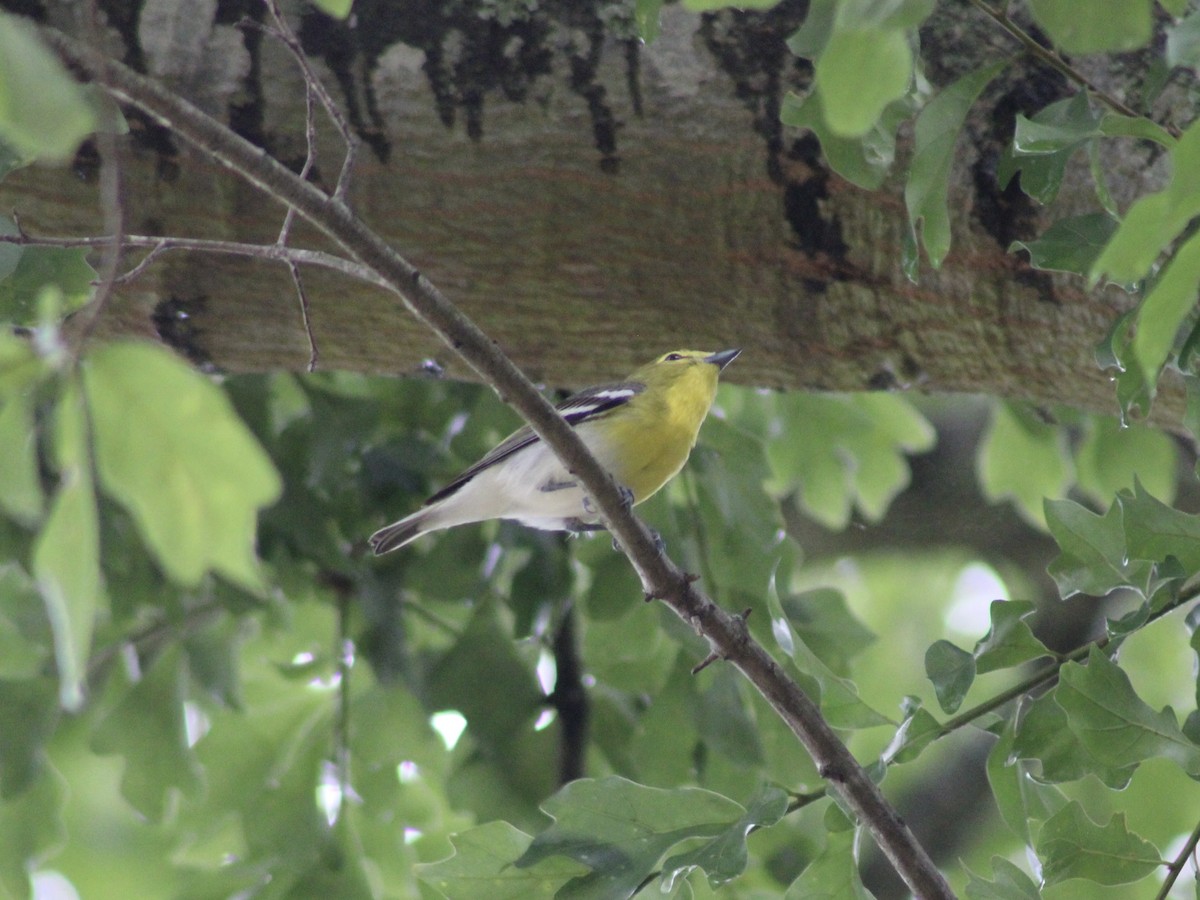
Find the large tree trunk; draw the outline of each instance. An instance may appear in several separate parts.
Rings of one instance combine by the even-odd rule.
[[[1111,411],[1114,391],[1092,360],[1092,349],[1129,298],[1034,271],[1006,247],[1043,229],[1050,219],[1015,190],[1001,191],[992,173],[1015,111],[1036,109],[1068,91],[1060,76],[1029,63],[1012,66],[986,92],[962,136],[950,190],[955,246],[939,272],[924,266],[919,285],[907,281],[899,265],[906,218],[899,184],[868,193],[830,173],[812,136],[779,124],[780,99],[810,71],[782,44],[803,19],[806,2],[789,0],[768,13],[693,14],[669,4],[658,40],[640,47],[626,23],[600,21],[597,4],[547,3],[511,23],[447,14],[439,3],[359,0],[349,25],[295,10],[302,40],[363,141],[350,193],[353,205],[536,376],[564,387],[616,374],[674,346],[747,348],[732,380],[774,387],[849,390],[901,386],[933,391],[979,391]],[[277,39],[236,25],[242,14],[263,19],[258,2],[102,1],[110,43],[127,60],[167,81],[280,158],[299,167],[305,152],[304,85],[295,63]],[[234,371],[303,368],[309,355],[295,291],[282,265],[169,253],[122,291],[104,323],[109,332],[157,333],[195,359]],[[129,231],[270,242],[281,224],[282,210],[149,122],[136,122],[126,161]],[[326,271],[305,271],[321,368],[402,373],[433,359],[457,376],[464,368],[390,296]],[[0,185],[2,200],[34,234],[100,232],[98,201],[76,176],[94,174],[94,156],[84,153],[70,171],[38,168],[17,173]],[[931,80],[940,86],[1010,46],[966,6],[937,13],[921,32]],[[1107,173],[1119,197],[1146,191],[1157,176],[1151,149],[1127,143]],[[334,129],[320,116],[319,179],[332,187],[342,157]],[[81,34],[82,0],[49,2],[48,20]],[[1067,183],[1058,215],[1095,208],[1088,183]],[[1179,391],[1166,390],[1158,411],[1178,412]],[[320,242],[299,230],[292,244]]]

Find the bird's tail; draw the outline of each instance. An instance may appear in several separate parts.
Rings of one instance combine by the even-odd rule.
[[[434,529],[430,527],[430,508],[424,508],[408,516],[379,530],[370,536],[369,543],[377,556],[402,547],[426,532]]]

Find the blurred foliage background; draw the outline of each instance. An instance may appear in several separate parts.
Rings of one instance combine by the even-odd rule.
[[[794,737],[733,667],[718,662],[693,672],[709,647],[664,607],[645,601],[638,580],[605,535],[573,538],[493,522],[437,534],[380,560],[368,554],[366,535],[414,507],[520,423],[489,389],[435,378],[375,379],[339,372],[221,377],[199,371],[152,341],[87,341],[96,274],[84,249],[29,245],[12,219],[0,256],[0,688],[0,895],[18,897],[620,897],[894,897],[904,889],[838,806]],[[1200,128],[1124,112],[1093,92],[1017,122],[1005,171],[1047,203],[1075,152],[1116,137],[1155,142],[1174,166],[1172,179],[1119,214],[1099,177],[1094,192],[1103,212],[1065,218],[1024,249],[1036,268],[1127,285],[1131,312],[1096,341],[1115,378],[1112,418],[985,397],[773,392],[724,385],[685,472],[639,510],[675,557],[781,661],[872,773],[965,897],[1145,897],[1182,872],[1172,897],[1194,894],[1200,766],[1195,572],[1200,566],[1194,427]],[[930,99],[912,39],[933,3],[815,2],[791,49],[813,60],[817,87],[784,117],[817,133],[834,169],[857,184],[877,177],[878,150],[909,120],[915,143],[906,171],[911,246],[902,264],[941,263],[951,240],[944,184],[957,130],[994,68],[973,72]],[[92,131],[120,133],[124,121],[75,85],[25,18],[0,16],[0,177],[36,159],[62,160]],[[1118,53],[1163,26],[1163,64],[1192,71],[1200,16],[1185,3],[1129,4],[1095,22],[1031,0],[1027,12],[1060,51]],[[1190,392],[1193,408],[1176,432],[1143,425],[1163,370]],[[632,8],[649,39],[659,4]],[[862,91],[856,61],[878,84]]]

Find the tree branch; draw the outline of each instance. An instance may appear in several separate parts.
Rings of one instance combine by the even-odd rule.
[[[1058,657],[1053,663],[991,698],[947,720],[939,728],[934,740],[944,737],[984,715],[1000,708],[1009,702],[1034,690],[1057,677],[1063,666],[1070,662],[1080,662],[1087,658],[1092,648],[1103,649],[1113,641],[1110,635],[1104,635],[1093,641],[1088,641],[1071,651]],[[1135,633],[1200,597],[1200,583],[1184,587],[1174,599],[1149,615]]]
[[[590,703],[584,682],[584,671],[579,655],[577,627],[577,613],[573,604],[567,603],[563,610],[562,618],[555,632],[552,646],[556,670],[555,686],[547,699],[557,712],[560,729],[560,762],[559,783],[563,785],[585,776],[590,714]]]
[[[310,265],[330,269],[390,291],[395,290],[390,283],[365,266],[339,256],[321,251],[294,248],[278,244],[269,245],[229,241],[162,236],[122,235],[122,248],[149,248],[150,252],[136,266],[116,279],[118,283],[127,282],[142,274],[151,261],[165,251],[178,250],[239,256],[282,262],[297,265]],[[111,237],[41,237],[30,235],[22,230],[18,235],[0,235],[0,244],[14,244],[19,246],[76,247],[109,247],[113,243]]]
[[[1179,877],[1182,873],[1189,858],[1196,852],[1197,846],[1200,842],[1200,823],[1198,823],[1174,860],[1167,865],[1168,873],[1160,890],[1156,895],[1155,900],[1166,900]]]
[[[970,4],[993,20],[1002,29],[1021,44],[1027,53],[1084,89],[1120,115],[1132,118],[1142,118],[1141,114],[1097,85],[1063,59],[1057,52],[1042,45],[1010,18],[1003,3],[998,9],[981,0],[969,0]],[[1179,137],[1179,130],[1173,125],[1168,124],[1165,128],[1173,137]]]
[[[722,609],[693,585],[688,575],[658,550],[649,529],[631,513],[611,477],[595,460],[572,429],[487,335],[453,306],[421,272],[393,250],[342,202],[300,179],[274,159],[160,85],[99,54],[57,30],[45,28],[41,35],[77,68],[94,76],[106,65],[113,95],[144,110],[171,130],[283,204],[289,205],[392,287],[410,311],[433,330],[513,407],[586,487],[607,526],[638,573],[648,595],[661,599],[711,644],[713,650],[743,672],[799,738],[838,797],[865,826],[913,893],[929,900],[954,896],[938,869],[875,784],[821,716],[816,705],[749,634],[743,621]]]

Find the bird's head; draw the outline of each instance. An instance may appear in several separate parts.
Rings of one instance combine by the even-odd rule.
[[[719,372],[741,353],[740,348],[716,352],[689,350],[678,350],[665,353],[633,374],[629,380],[644,383],[649,391],[660,391],[674,395],[689,406],[703,407],[699,414],[701,419],[714,398]]]

